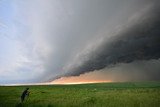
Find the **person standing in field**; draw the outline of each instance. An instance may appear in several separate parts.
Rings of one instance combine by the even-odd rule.
[[[29,88],[26,88],[23,92],[21,96],[21,102],[23,102],[28,95],[29,98],[29,92],[30,94],[29,90],[28,92]]]

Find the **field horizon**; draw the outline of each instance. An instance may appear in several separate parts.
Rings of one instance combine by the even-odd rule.
[[[1,107],[152,107],[159,107],[160,105],[160,82],[111,82],[107,83],[101,83],[79,84],[72,84],[61,85],[63,84],[57,85],[36,85],[16,86],[0,86],[0,103]],[[30,95],[23,103],[20,102],[20,98],[21,94],[26,87],[29,87]]]

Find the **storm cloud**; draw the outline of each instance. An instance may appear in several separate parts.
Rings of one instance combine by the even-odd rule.
[[[61,38],[56,38],[56,42],[59,46],[58,47],[57,54],[51,54],[50,58],[49,63],[47,61],[47,72],[42,76],[47,80],[53,80],[60,77],[67,76],[77,76],[81,74],[94,71],[103,69],[109,66],[115,66],[119,63],[130,63],[134,61],[152,60],[153,59],[158,60],[160,57],[160,24],[160,19],[159,21],[160,15],[160,2],[156,0],[152,1],[146,1],[140,2],[136,1],[132,2],[122,1],[123,2],[113,1],[106,1],[108,2],[103,1],[97,2],[98,1],[80,2],[79,5],[85,3],[84,9],[77,7],[83,11],[76,10],[75,12],[79,12],[79,15],[70,18],[75,18],[69,23],[63,24],[59,27],[64,30],[61,32],[57,32],[58,35],[63,37]],[[110,7],[106,8],[107,3],[118,6],[116,8]],[[51,45],[54,39],[55,38],[51,37]],[[70,2],[75,5],[76,7],[77,3]],[[115,3],[121,3],[118,5]],[[111,9],[109,11],[106,9]]]
[[[159,81],[159,73],[160,65],[159,67],[160,61],[160,60],[140,60],[138,61],[134,61],[130,63],[118,63],[113,66],[110,66],[103,69],[93,71],[78,75],[79,76],[74,76],[62,77],[51,82],[59,84],[70,83],[75,83],[96,82],[125,82],[142,81]]]
[[[103,37],[103,39],[95,49],[94,45],[87,53],[82,53],[76,60],[77,63],[75,63],[71,65],[68,71],[65,75],[69,76],[74,75],[76,76],[90,71],[99,70],[111,65],[113,66],[114,65],[118,63],[130,63],[134,61],[142,60],[146,60],[159,59],[160,55],[160,26],[160,19],[159,21],[160,16],[160,12],[159,6],[160,8],[159,2],[153,2],[153,4],[149,5],[147,6],[149,7],[143,7],[141,11],[136,12],[132,15],[129,18],[126,22],[117,29],[115,29],[109,34],[113,36],[107,37]]]
[[[0,33],[1,37],[0,48],[4,50],[0,52],[1,63],[0,61],[0,70],[1,76],[0,83],[12,83],[14,79],[14,83],[27,82],[38,82],[51,81],[61,77],[70,76],[77,76],[94,72],[101,72],[102,74],[106,73],[106,78],[109,78],[108,74],[112,73],[111,77],[120,78],[114,81],[119,81],[123,78],[130,80],[129,78],[131,74],[137,75],[131,80],[160,80],[157,76],[159,73],[160,68],[158,68],[160,56],[160,1],[158,0],[116,0],[46,0],[48,1],[40,0],[32,0],[24,1],[16,0],[9,3],[5,1],[0,2],[2,5],[0,10],[2,18],[0,20],[0,26],[1,30]],[[140,79],[143,73],[148,78]],[[145,70],[147,63],[150,69]],[[133,70],[129,70],[129,67],[136,68]],[[152,61],[156,65],[156,69],[154,67]],[[138,65],[141,66],[138,70]],[[13,53],[11,54],[5,54],[7,53]]]

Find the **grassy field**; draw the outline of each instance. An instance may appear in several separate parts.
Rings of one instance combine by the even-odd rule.
[[[126,83],[102,83],[92,84],[70,85],[56,85],[36,86],[1,86],[0,89],[0,107],[160,107],[160,82],[128,82]],[[29,97],[25,102],[21,104],[20,102],[20,98],[22,91],[27,87],[29,87],[31,92]]]

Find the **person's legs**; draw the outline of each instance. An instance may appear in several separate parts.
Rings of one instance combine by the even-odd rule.
[[[24,100],[24,97],[22,95],[21,97],[21,102],[25,101]]]

